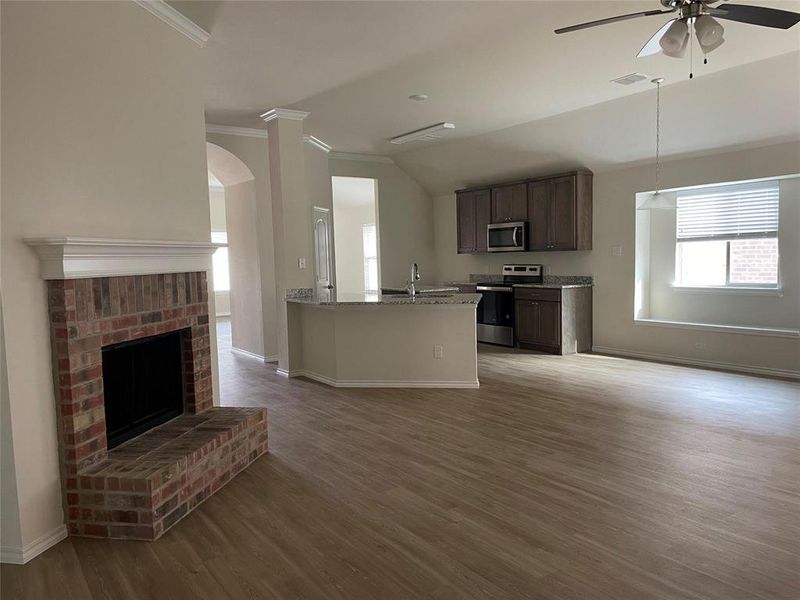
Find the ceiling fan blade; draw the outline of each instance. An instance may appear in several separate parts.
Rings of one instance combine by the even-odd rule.
[[[671,19],[664,24],[648,41],[642,48],[638,54],[637,57],[649,56],[661,52],[660,40],[672,24],[672,23],[678,19]]]
[[[562,28],[556,29],[554,33],[558,34],[570,32],[588,28],[620,21],[632,19],[640,17],[657,15],[662,14],[668,14],[674,12],[673,10],[650,10],[648,11],[644,11],[597,20]]]
[[[800,21],[800,13],[776,9],[750,5],[728,4],[717,6],[714,12],[715,17],[722,19],[767,27],[783,29],[788,29],[792,27]]]

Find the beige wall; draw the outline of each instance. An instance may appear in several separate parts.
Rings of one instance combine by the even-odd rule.
[[[201,52],[198,46],[133,2],[2,2],[2,14],[2,276],[8,375],[8,400],[15,471],[3,467],[2,496],[17,491],[22,545],[54,534],[63,524],[45,282],[39,278],[36,254],[21,241],[24,236],[62,235],[204,241],[209,239],[209,212],[203,117]],[[13,531],[14,525],[4,507],[2,531]],[[212,348],[216,348],[212,326]]]
[[[227,134],[208,133],[207,141],[233,155],[214,158],[220,163],[221,173],[216,173],[226,187],[226,216],[229,234],[231,281],[231,308],[232,342],[234,347],[273,360],[277,358],[275,272],[268,144],[267,139]],[[241,161],[250,173],[243,173],[236,161]]]
[[[274,281],[269,281],[267,309],[265,314],[262,279],[265,270],[271,272],[271,268],[262,270],[259,253],[258,210],[256,204],[256,182],[251,180],[226,188],[226,218],[229,240],[229,267],[231,280],[230,307],[233,347],[266,358],[273,359],[276,352],[274,329],[275,312],[274,303]],[[265,344],[265,331],[270,331],[269,343]]]
[[[800,369],[800,338],[792,339],[685,329],[657,328],[634,324],[635,246],[635,193],[653,188],[653,166],[646,165],[596,173],[594,180],[594,217],[593,250],[585,252],[536,252],[507,255],[460,255],[456,254],[455,199],[452,194],[435,198],[437,267],[442,281],[462,280],[471,273],[497,273],[504,262],[544,263],[548,272],[559,274],[589,274],[594,276],[594,345],[604,349],[705,362],[798,373]],[[664,165],[662,180],[667,188],[800,173],[800,143],[794,142],[726,153],[709,153],[704,156],[669,161]],[[783,257],[784,269],[798,270],[797,255]],[[612,246],[622,246],[623,256],[612,256]]]
[[[391,164],[353,160],[330,159],[330,175],[335,176],[364,177],[373,178],[378,181],[377,202],[378,206],[379,248],[381,282],[383,286],[403,286],[408,278],[411,263],[418,262],[421,274],[421,284],[431,284],[438,281],[437,256],[434,247],[434,209],[430,197],[420,185],[396,165]]]
[[[304,143],[304,159],[306,174],[306,187],[311,212],[309,216],[309,228],[313,250],[314,235],[313,226],[313,207],[319,207],[329,210],[328,214],[331,238],[329,245],[330,262],[332,267],[330,274],[330,283],[336,287],[338,276],[335,269],[336,253],[332,237],[335,230],[335,220],[333,206],[331,179],[329,168],[328,153],[310,143]],[[317,280],[316,252],[312,252],[310,259],[313,268],[315,284]]]
[[[293,369],[326,382],[347,387],[371,386],[408,387],[478,387],[475,305],[357,306],[327,307],[291,304],[295,312],[291,334],[296,346],[301,345],[302,360],[295,362]],[[434,359],[434,348],[442,345],[442,359]]]

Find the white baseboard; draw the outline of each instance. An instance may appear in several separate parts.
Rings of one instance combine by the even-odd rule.
[[[800,379],[800,371],[751,366],[739,364],[688,358],[666,354],[651,353],[601,346],[592,346],[592,352],[599,354],[635,358],[652,361],[729,371],[792,379]]]
[[[277,354],[273,355],[269,355],[265,357],[264,358],[264,362],[269,363],[278,362],[279,358]]]
[[[472,381],[430,381],[364,380],[339,380],[305,370],[296,370],[288,371],[278,368],[277,373],[282,376],[290,378],[305,377],[336,388],[438,388],[461,389],[477,389],[480,385],[478,380]]]
[[[66,525],[62,524],[40,537],[27,544],[22,547],[6,546],[0,547],[0,562],[8,564],[15,564],[20,565],[28,562],[67,537],[68,533]]]
[[[261,355],[254,353],[235,347],[231,347],[231,351],[236,354],[247,357],[257,359],[261,361],[265,361],[265,357]]]

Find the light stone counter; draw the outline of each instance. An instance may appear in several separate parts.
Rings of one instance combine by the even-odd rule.
[[[353,293],[331,293],[307,297],[291,298],[285,300],[290,303],[331,307],[336,306],[400,306],[463,305],[477,305],[481,298],[481,294],[463,294],[446,291],[441,293],[435,293],[426,291],[413,298],[407,296],[387,294]]]

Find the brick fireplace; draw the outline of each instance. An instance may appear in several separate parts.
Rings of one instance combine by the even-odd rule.
[[[265,409],[213,407],[212,360],[206,271],[171,272],[151,274],[70,278],[67,266],[63,278],[48,279],[47,284],[64,501],[68,530],[71,535],[154,540],[267,450],[267,417]],[[176,350],[177,386],[182,387],[183,413],[140,433],[109,450],[106,423],[106,404],[119,400],[105,395],[103,352],[150,338],[157,339],[169,337]],[[159,389],[157,383],[146,382],[145,395]]]

